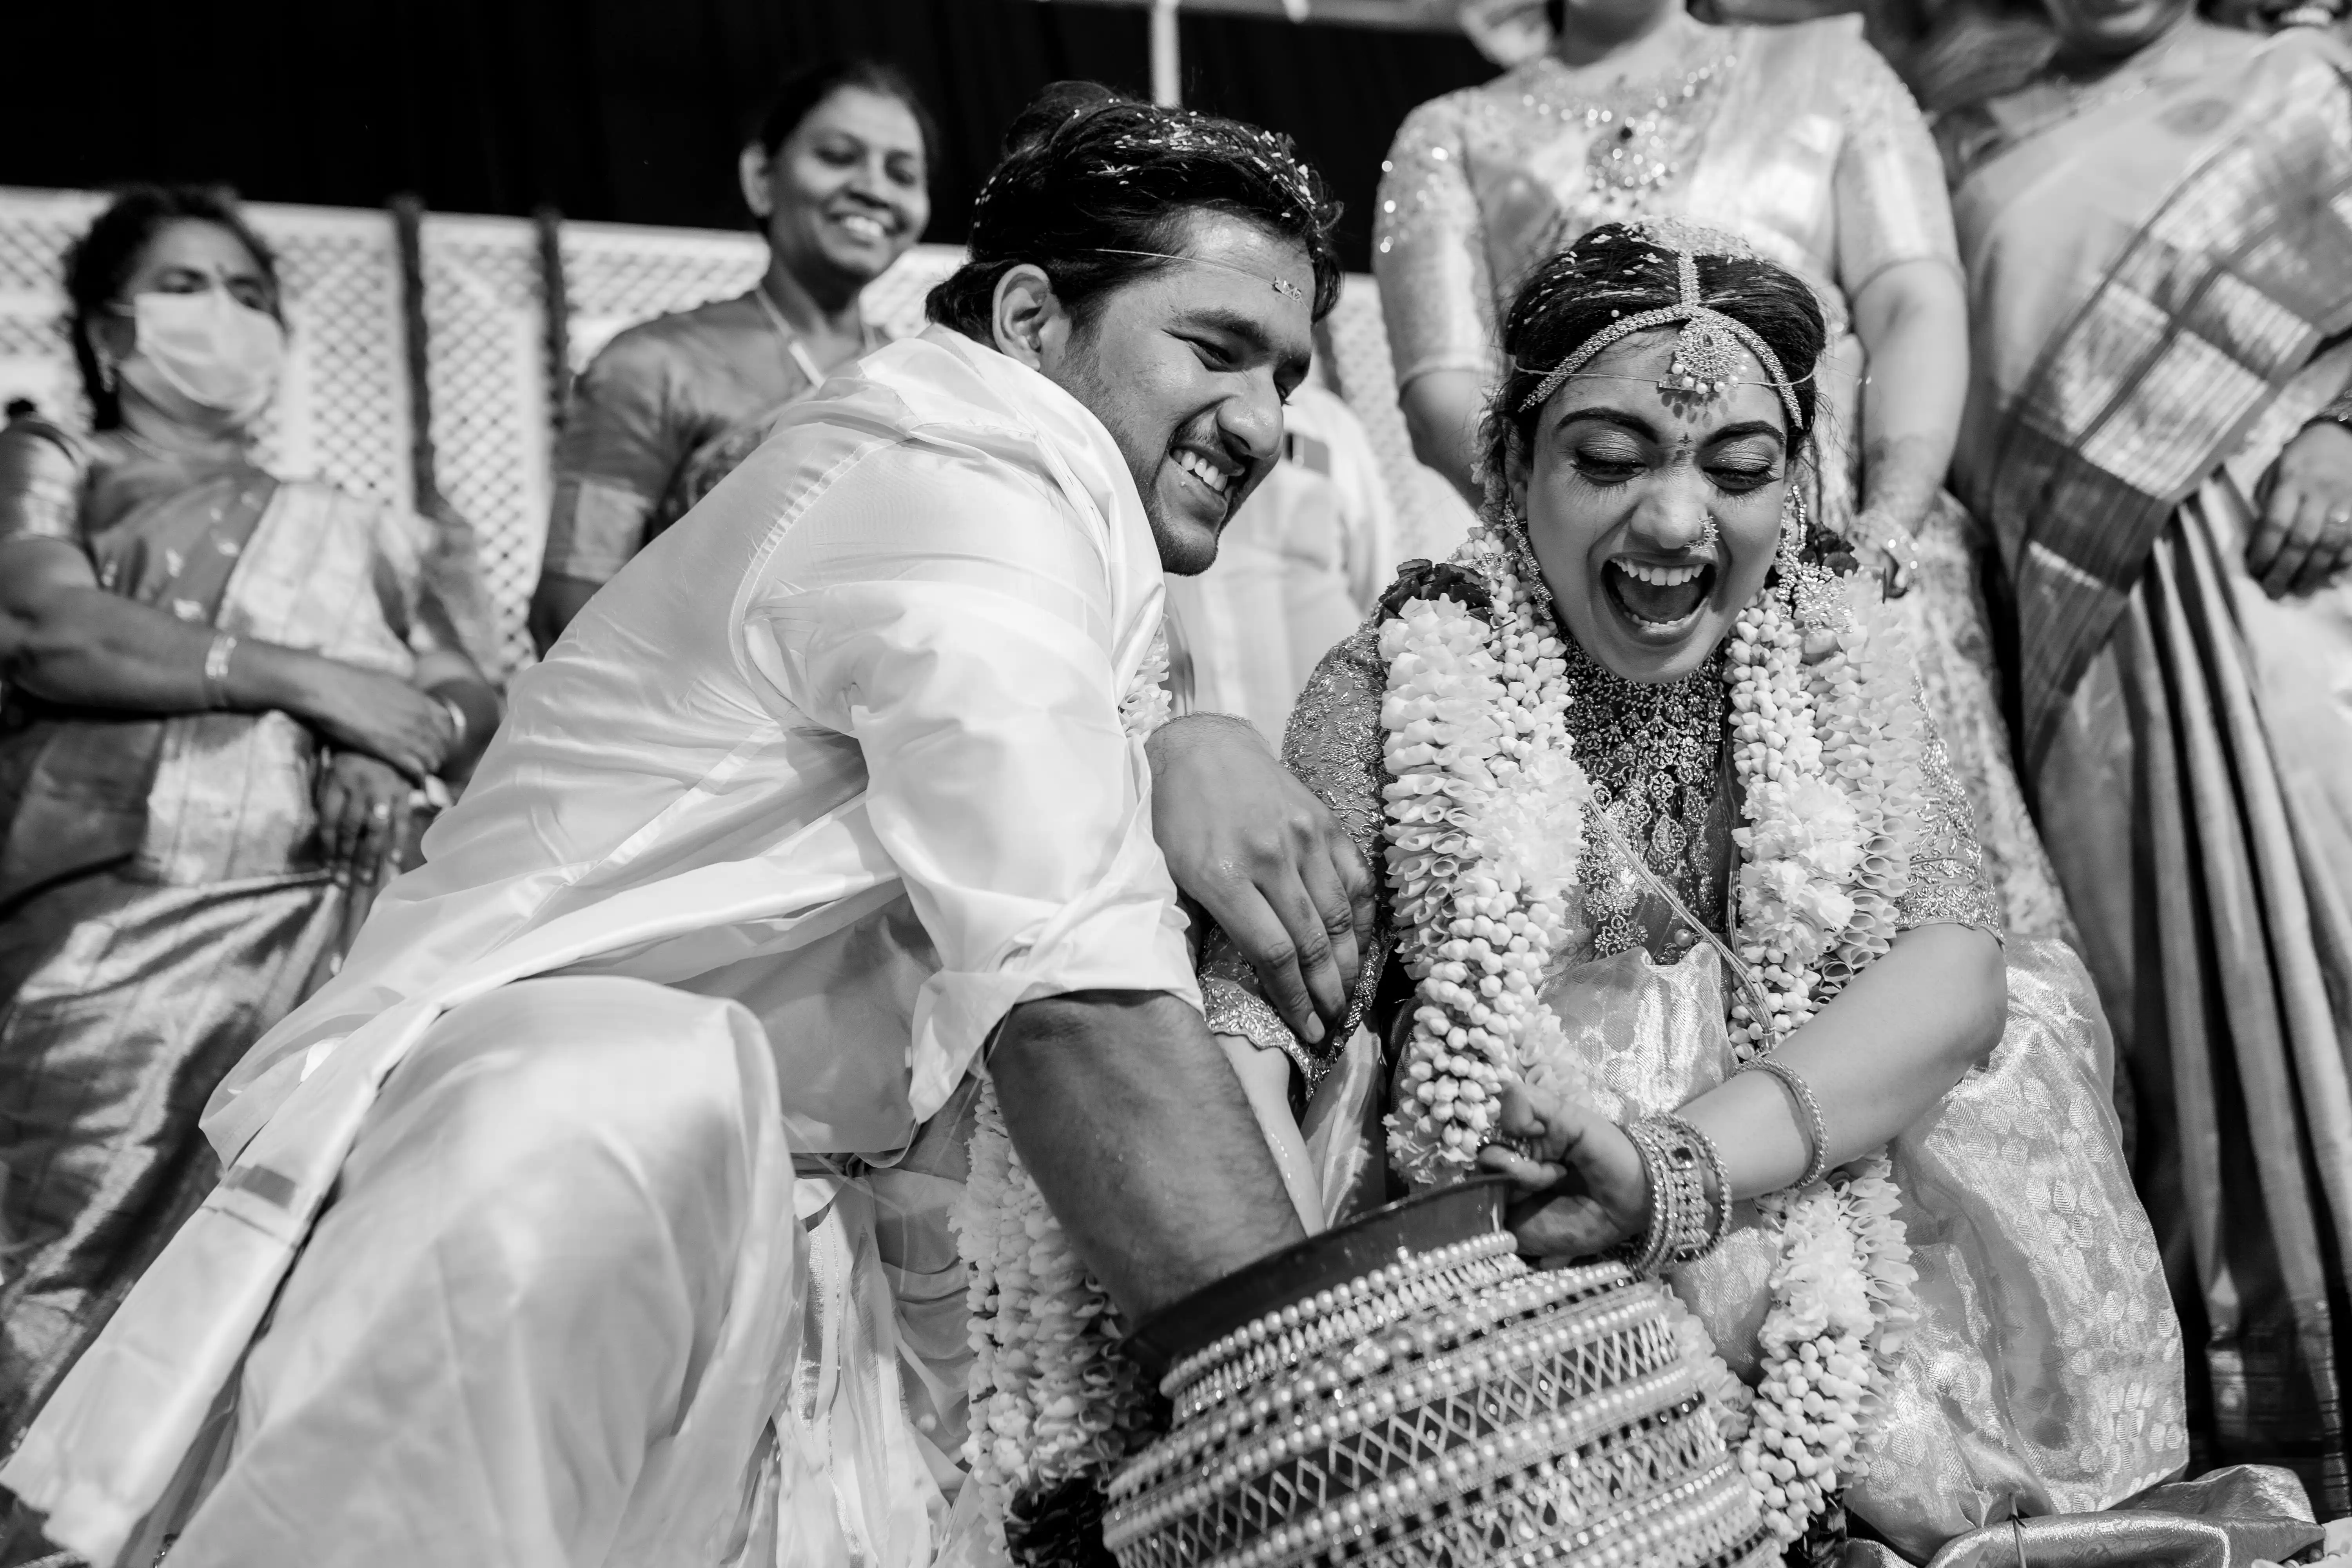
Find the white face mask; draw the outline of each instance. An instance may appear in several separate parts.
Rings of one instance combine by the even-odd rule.
[[[197,293],[142,293],[133,297],[131,310],[137,328],[134,352],[118,369],[123,380],[167,409],[181,402],[242,425],[257,416],[274,395],[285,357],[285,331],[277,320],[215,288]]]

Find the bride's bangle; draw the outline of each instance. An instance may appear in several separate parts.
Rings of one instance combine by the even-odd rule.
[[[1776,1079],[1792,1100],[1798,1112],[1799,1131],[1808,1142],[1809,1160],[1804,1173],[1791,1186],[1803,1188],[1821,1179],[1829,1169],[1828,1134],[1820,1105],[1807,1080],[1795,1068],[1768,1055],[1745,1062],[1738,1071],[1761,1071]]]
[[[1722,1161],[1710,1140],[1679,1117],[1663,1114],[1629,1122],[1623,1129],[1641,1157],[1651,1194],[1649,1223],[1642,1236],[1629,1243],[1624,1260],[1636,1274],[1654,1278],[1667,1268],[1694,1262],[1710,1254],[1721,1242],[1729,1224],[1729,1190]],[[1717,1189],[1711,1203],[1706,1184],[1711,1172]]]

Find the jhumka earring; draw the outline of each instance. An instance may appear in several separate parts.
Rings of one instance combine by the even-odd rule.
[[[1533,553],[1525,521],[1515,502],[1507,498],[1502,503],[1496,524],[1508,552],[1512,570],[1526,591],[1542,612],[1549,614],[1552,607],[1552,595]]]

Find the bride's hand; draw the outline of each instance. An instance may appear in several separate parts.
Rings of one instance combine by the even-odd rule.
[[[1518,1151],[1496,1142],[1480,1151],[1482,1166],[1512,1178],[1519,1192],[1506,1219],[1525,1253],[1540,1258],[1588,1257],[1645,1230],[1651,1201],[1647,1179],[1636,1147],[1620,1128],[1591,1110],[1521,1086],[1507,1084],[1503,1090],[1499,1133],[1519,1144]]]

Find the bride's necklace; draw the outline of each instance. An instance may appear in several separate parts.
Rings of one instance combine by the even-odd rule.
[[[1712,930],[1723,925],[1723,892],[1712,872],[1705,831],[1721,787],[1720,750],[1729,704],[1719,649],[1687,678],[1665,684],[1637,683],[1615,675],[1563,634],[1567,682],[1572,697],[1564,719],[1574,753],[1592,784],[1594,806],[1609,813],[1626,844],[1641,853],[1653,872],[1685,897],[1696,915]],[[1626,867],[1587,879],[1587,912],[1593,925],[1594,957],[1604,957],[1639,945],[1644,934],[1638,919],[1643,884]],[[1608,847],[1595,842],[1587,851],[1608,858]]]

